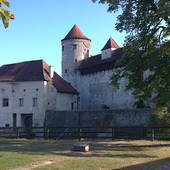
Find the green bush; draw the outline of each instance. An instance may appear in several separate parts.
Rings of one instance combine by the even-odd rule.
[[[101,107],[101,109],[106,109],[104,110],[110,109],[109,106],[105,105],[107,104],[102,104]]]
[[[152,126],[161,127],[165,127],[169,126],[170,127],[170,112],[169,114],[167,108],[158,108],[160,109],[156,109],[154,114],[153,115],[151,120],[151,124]],[[159,132],[160,134],[160,138],[163,139],[170,139],[170,128],[165,128],[161,128]]]

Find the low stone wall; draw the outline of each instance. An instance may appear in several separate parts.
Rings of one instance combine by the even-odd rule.
[[[153,113],[153,111],[149,109],[132,109],[128,110],[110,110],[90,111],[50,111],[50,110],[46,112],[45,126],[49,127],[62,126],[106,126],[104,127],[111,126],[145,126],[149,125],[151,116]]]

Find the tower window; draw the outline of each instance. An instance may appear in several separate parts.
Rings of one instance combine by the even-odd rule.
[[[64,51],[64,46],[62,46],[62,51]]]
[[[77,49],[77,45],[75,43],[73,46],[73,50],[76,50]]]
[[[75,62],[77,62],[77,59],[75,59]]]
[[[67,69],[65,69],[65,73],[67,73]]]
[[[89,50],[87,50],[87,57],[89,57]]]

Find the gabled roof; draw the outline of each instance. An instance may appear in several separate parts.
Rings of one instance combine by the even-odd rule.
[[[64,39],[61,40],[64,41],[62,40],[72,39],[80,39],[91,40],[85,36],[81,31],[77,25],[74,25],[70,31],[66,36]]]
[[[102,51],[107,49],[114,48],[120,48],[116,42],[111,38],[109,38],[109,39],[103,48]]]
[[[41,60],[35,60],[33,61],[27,61],[19,63],[4,65],[0,67],[0,82],[13,82],[32,81],[51,81],[56,88],[58,92],[67,93],[78,94],[78,92],[68,83],[63,79],[56,73],[54,73],[54,76],[51,80],[49,66],[45,61]]]
[[[118,65],[116,65],[115,62],[122,57],[123,53],[123,49],[121,48],[119,48],[115,50],[114,51],[111,57],[110,58],[102,59],[101,54],[100,54],[93,56],[90,57],[83,60],[82,61],[79,67],[78,68],[78,69],[82,75],[89,74],[102,71],[112,69],[120,66]]]

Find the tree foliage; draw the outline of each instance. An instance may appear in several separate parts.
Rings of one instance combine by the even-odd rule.
[[[112,81],[115,85],[119,85],[119,80],[125,76],[128,80],[127,89],[132,90],[134,94],[138,100],[146,100],[151,99],[153,103],[157,106],[170,106],[170,1],[168,0],[92,0],[92,1],[101,3],[108,4],[108,12],[115,12],[119,10],[122,13],[117,17],[116,30],[121,32],[124,31],[127,33],[125,40],[124,54],[122,58],[119,62],[125,67],[122,67],[112,74]]]
[[[3,5],[7,7],[10,7],[10,5],[8,1],[6,0],[0,0],[0,18],[2,21],[5,28],[7,28],[9,24],[9,20],[12,19],[14,19],[14,14],[13,14],[9,11],[1,7],[3,6]]]

